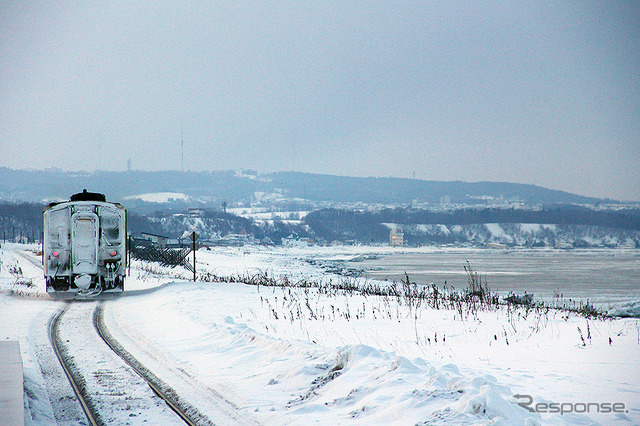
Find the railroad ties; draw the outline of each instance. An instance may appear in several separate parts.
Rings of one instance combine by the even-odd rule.
[[[132,418],[153,423],[173,424],[182,422],[189,425],[204,424],[212,424],[212,422],[187,403],[181,400],[175,392],[141,364],[114,340],[104,326],[101,303],[93,302],[70,302],[55,315],[50,324],[50,339],[57,357],[60,362],[90,424],[97,425],[129,422]]]

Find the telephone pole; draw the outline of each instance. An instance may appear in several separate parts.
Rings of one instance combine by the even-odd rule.
[[[193,280],[195,283],[196,279],[196,252],[198,248],[196,241],[197,240],[199,236],[198,235],[195,231],[193,231],[190,237],[191,237],[192,243],[191,242],[191,247],[193,254]]]

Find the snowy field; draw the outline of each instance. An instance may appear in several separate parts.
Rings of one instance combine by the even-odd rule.
[[[412,298],[369,295],[338,289],[330,284],[367,285],[375,282],[339,276],[317,266],[331,260],[347,260],[371,254],[369,248],[222,248],[198,252],[198,269],[202,279],[193,283],[187,271],[134,262],[122,298],[104,303],[107,325],[133,354],[148,352],[165,361],[156,368],[178,369],[193,381],[195,389],[206,389],[222,395],[247,418],[267,424],[640,424],[640,319],[595,319],[555,310],[530,310],[502,307],[487,309],[442,308],[437,310]],[[46,366],[38,366],[35,343],[41,321],[63,306],[46,295],[41,270],[27,258],[37,259],[28,246],[6,245],[0,251],[0,339],[17,339],[21,343],[30,411],[28,423],[46,424],[55,419],[46,394]],[[286,277],[291,282],[322,283],[321,287],[271,287],[229,282],[206,282],[213,276],[243,278],[267,276],[281,282]],[[376,254],[384,254],[387,248],[375,248]]]

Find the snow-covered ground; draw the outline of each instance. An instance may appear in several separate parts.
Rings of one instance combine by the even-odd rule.
[[[171,192],[159,192],[155,193],[148,193],[124,197],[128,200],[139,199],[139,200],[151,203],[168,203],[172,201],[179,201],[188,200],[189,196],[185,194],[181,193]]]
[[[416,424],[466,423],[471,424],[585,424],[640,423],[640,319],[589,319],[560,311],[497,309],[474,311],[436,309],[401,298],[366,295],[332,289],[257,286],[233,282],[189,282],[189,272],[134,262],[124,296],[105,304],[107,326],[119,333],[133,354],[141,347],[165,360],[164,366],[180,370],[201,389],[211,389],[238,408],[244,416],[266,424]],[[31,341],[38,318],[56,311],[61,303],[48,300],[39,269],[17,252],[28,247],[8,246],[0,250],[0,339],[19,339],[33,400],[31,417],[46,423],[53,411],[42,395],[46,373],[37,363]],[[308,248],[304,249],[222,248],[198,251],[198,269],[220,277],[262,274],[278,279],[286,275],[291,281],[340,282],[347,278],[331,274],[305,260],[343,260],[371,253],[371,248]],[[531,412],[517,403],[537,409]],[[376,248],[378,255],[388,249]],[[353,278],[350,283],[363,283]]]

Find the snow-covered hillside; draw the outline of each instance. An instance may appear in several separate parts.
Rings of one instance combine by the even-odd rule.
[[[515,223],[486,223],[462,225],[422,224],[413,225],[385,224],[390,228],[400,228],[404,232],[406,241],[423,242],[437,244],[448,243],[481,245],[492,244],[502,244],[510,246],[523,246],[534,247],[538,246],[567,248],[572,247],[620,247],[635,248],[640,242],[640,231],[635,231],[597,226]]]

